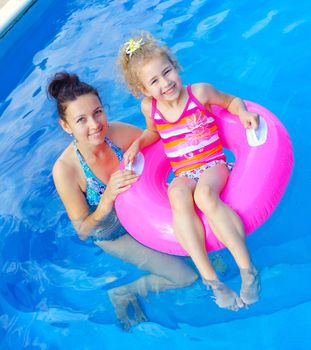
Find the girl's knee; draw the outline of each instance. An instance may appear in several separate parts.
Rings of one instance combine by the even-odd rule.
[[[171,186],[168,191],[168,194],[171,206],[173,210],[179,210],[184,208],[190,204],[188,203],[192,203],[192,193],[188,187],[184,186]]]
[[[199,209],[203,211],[207,211],[210,212],[214,210],[217,206],[220,200],[219,197],[218,193],[215,192],[211,186],[207,185],[203,185],[203,186],[198,187],[194,193],[194,200]]]

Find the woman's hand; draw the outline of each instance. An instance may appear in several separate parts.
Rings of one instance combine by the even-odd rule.
[[[111,176],[104,193],[102,196],[100,203],[104,202],[112,208],[117,195],[127,190],[131,187],[132,184],[136,182],[139,176],[131,171],[127,170],[119,170],[114,173]]]
[[[124,160],[125,167],[131,164],[133,164],[134,161],[136,156],[139,152],[140,151],[139,142],[138,140],[137,140],[132,143],[132,144],[124,154],[123,158]]]
[[[241,112],[240,111],[239,117],[242,124],[245,128],[246,129],[250,129],[252,128],[257,129],[259,126],[259,117],[257,113],[251,112],[246,110]]]
[[[102,222],[107,215],[112,211],[114,204],[117,195],[129,189],[132,184],[136,182],[139,176],[131,171],[123,170],[119,170],[112,174],[105,190],[95,211],[91,214],[87,213],[86,217],[83,219],[75,222],[74,225],[81,239],[87,239]]]

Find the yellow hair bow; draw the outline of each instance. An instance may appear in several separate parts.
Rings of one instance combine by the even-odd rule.
[[[132,57],[132,54],[144,44],[143,41],[142,37],[140,40],[136,41],[133,39],[131,39],[123,45],[127,46],[125,50],[126,54],[130,56],[128,57]]]

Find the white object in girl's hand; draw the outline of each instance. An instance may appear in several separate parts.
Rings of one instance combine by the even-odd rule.
[[[257,129],[252,128],[250,129],[246,129],[246,133],[248,144],[252,147],[257,147],[262,145],[266,142],[267,136],[267,124],[265,120],[262,116],[259,116],[259,125]]]
[[[139,152],[136,156],[134,162],[135,163],[129,163],[125,166],[125,170],[134,171],[137,175],[141,175],[142,172],[144,167],[144,158],[143,154]]]

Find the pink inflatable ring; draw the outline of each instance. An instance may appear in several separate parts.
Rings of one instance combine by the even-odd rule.
[[[226,110],[213,105],[213,110],[224,147],[230,149],[235,157],[235,164],[224,190],[221,195],[222,200],[235,210],[240,216],[245,226],[246,234],[250,234],[268,218],[276,207],[284,192],[291,174],[293,163],[292,145],[286,130],[279,120],[268,110],[257,104],[250,102],[246,102],[248,109],[260,115],[260,127],[257,131],[251,130],[245,131],[237,117],[232,115]],[[116,210],[121,223],[132,236],[144,245],[162,252],[178,255],[187,255],[186,251],[179,245],[172,228],[172,215],[167,194],[167,179],[171,168],[162,148],[161,141],[145,149],[137,159],[138,172],[142,171],[139,180],[127,191],[117,197],[116,204]],[[198,211],[205,227],[207,252],[223,248],[222,243],[217,240],[200,211]]]

